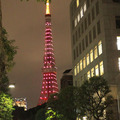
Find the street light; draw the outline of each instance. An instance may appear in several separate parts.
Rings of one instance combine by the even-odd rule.
[[[9,87],[10,88],[12,89],[15,88],[15,84],[10,84]]]

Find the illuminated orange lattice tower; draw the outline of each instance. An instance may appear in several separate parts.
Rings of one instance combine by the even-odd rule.
[[[39,101],[39,105],[40,105],[48,101],[50,95],[54,93],[57,93],[58,91],[58,87],[56,75],[56,71],[55,60],[54,55],[53,42],[52,37],[51,22],[50,6],[49,0],[47,0],[46,4],[46,8],[45,21],[46,19],[45,24],[45,28],[46,26],[45,33],[45,45],[44,60],[44,65],[42,69],[43,75],[42,87],[40,96]]]

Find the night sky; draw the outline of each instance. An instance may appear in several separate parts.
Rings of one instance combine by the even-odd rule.
[[[15,45],[18,46],[18,52],[16,56],[15,55],[15,60],[16,64],[12,70],[9,74],[10,81],[11,83],[15,83],[16,87],[16,88],[11,90],[10,93],[11,91],[13,97],[26,97],[27,99],[28,104],[28,108],[34,107],[37,105],[40,94],[42,79],[42,73],[41,69],[43,65],[44,45],[45,23],[45,7],[44,3],[39,2],[39,3],[34,0],[30,0],[29,2],[23,1],[25,2],[20,2],[20,0],[2,0],[2,9],[3,23],[3,27],[7,30],[8,34],[8,38],[16,40]],[[57,69],[57,74],[58,84],[60,84],[60,79],[64,70],[71,68],[72,64],[71,53],[71,48],[70,27],[70,13],[69,9],[70,1],[72,0],[52,0],[51,8],[52,20],[52,26],[53,40],[55,57]]]

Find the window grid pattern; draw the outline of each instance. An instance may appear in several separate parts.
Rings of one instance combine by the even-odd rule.
[[[97,42],[99,43],[94,47],[94,51],[92,48],[89,53],[85,54],[87,55],[83,57],[84,58],[80,60],[80,62],[76,65],[77,67],[76,73],[77,71],[77,73],[73,75],[76,75],[81,71],[84,69],[91,63],[96,59],[96,56],[94,59],[94,57],[96,53],[98,58],[98,55],[100,56],[102,53],[102,41]],[[104,74],[103,61],[98,65],[100,66],[100,75],[101,75]],[[99,71],[96,71],[99,70],[98,68],[97,70],[95,68],[95,75],[98,75],[99,75]],[[94,74],[94,69],[92,69],[91,72],[91,76],[93,76]],[[98,53],[98,51],[100,51],[99,54]]]

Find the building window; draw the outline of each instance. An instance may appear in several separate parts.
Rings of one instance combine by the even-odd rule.
[[[82,34],[84,31],[84,27],[82,22],[81,26],[82,32],[81,30]]]
[[[73,19],[72,24],[72,29],[74,29],[74,28],[75,23]]]
[[[117,50],[120,50],[120,36],[117,36]]]
[[[91,77],[95,76],[94,75],[94,68],[92,68],[91,71]]]
[[[93,39],[97,38],[96,37],[96,27],[94,25],[93,30]]]
[[[76,0],[76,5],[78,8],[79,4],[79,0]]]
[[[119,70],[120,72],[120,56],[118,59],[118,64]]]
[[[92,20],[96,19],[95,18],[95,15],[94,6],[92,9]]]
[[[98,21],[97,24],[97,34],[100,34],[101,32],[100,21]]]
[[[90,5],[90,2],[91,1],[87,0],[87,9]]]
[[[80,72],[83,68],[82,59],[81,61],[80,59]]]
[[[103,75],[104,74],[104,70],[103,61],[101,61],[100,64],[100,75]]]
[[[99,69],[97,64],[95,67],[95,75],[98,76],[99,76]]]
[[[77,18],[75,18],[75,28],[77,25]]]
[[[96,5],[96,15],[100,14],[99,13],[99,2],[97,0]]]
[[[78,14],[77,19],[78,17],[78,23],[80,20],[80,14]]]
[[[76,41],[78,41],[77,32],[76,30]]]
[[[86,66],[86,61],[84,56],[83,61],[83,68],[87,67]]]
[[[94,61],[93,60],[93,50],[91,50],[90,53],[90,62]]]
[[[84,80],[87,80],[87,73],[85,73],[84,76]]]
[[[78,57],[79,56],[78,49],[78,45],[76,48],[76,56]]]
[[[85,31],[87,28],[87,20],[86,17],[84,23],[85,21]]]
[[[113,0],[113,2],[120,2],[120,0]]]
[[[74,76],[76,76],[77,75],[76,66],[74,68]]]
[[[80,39],[80,26],[78,29],[78,35]]]
[[[95,46],[94,51],[94,58],[95,60],[98,56],[98,53],[97,46]]]
[[[87,75],[88,81],[90,78],[90,70],[89,72],[88,70]]]
[[[116,16],[116,29],[120,29],[120,16]]]
[[[82,42],[83,52],[85,49],[84,40],[83,38]]]
[[[80,13],[82,19],[83,16],[83,8],[81,6]]]
[[[90,61],[89,56],[89,52],[87,55],[87,65],[89,65]]]
[[[98,44],[98,50],[100,56],[102,53],[102,42],[100,40]]]
[[[79,43],[79,51],[80,55],[82,52],[81,47],[81,43]]]
[[[93,42],[92,41],[92,35],[90,30],[89,32],[89,43]]]
[[[88,25],[92,24],[91,23],[91,17],[89,12],[88,17]]]
[[[74,61],[76,58],[75,49],[73,53]]]
[[[81,77],[81,82],[85,81],[84,80],[84,77],[82,75]]]
[[[85,13],[87,9],[86,2],[84,4],[84,13]]]
[[[87,48],[88,46],[88,38],[87,34],[85,38],[86,46]]]
[[[77,88],[77,81],[75,81],[75,85]]]
[[[79,62],[77,65],[77,73],[79,73]]]
[[[75,38],[73,34],[73,45],[75,45]]]

